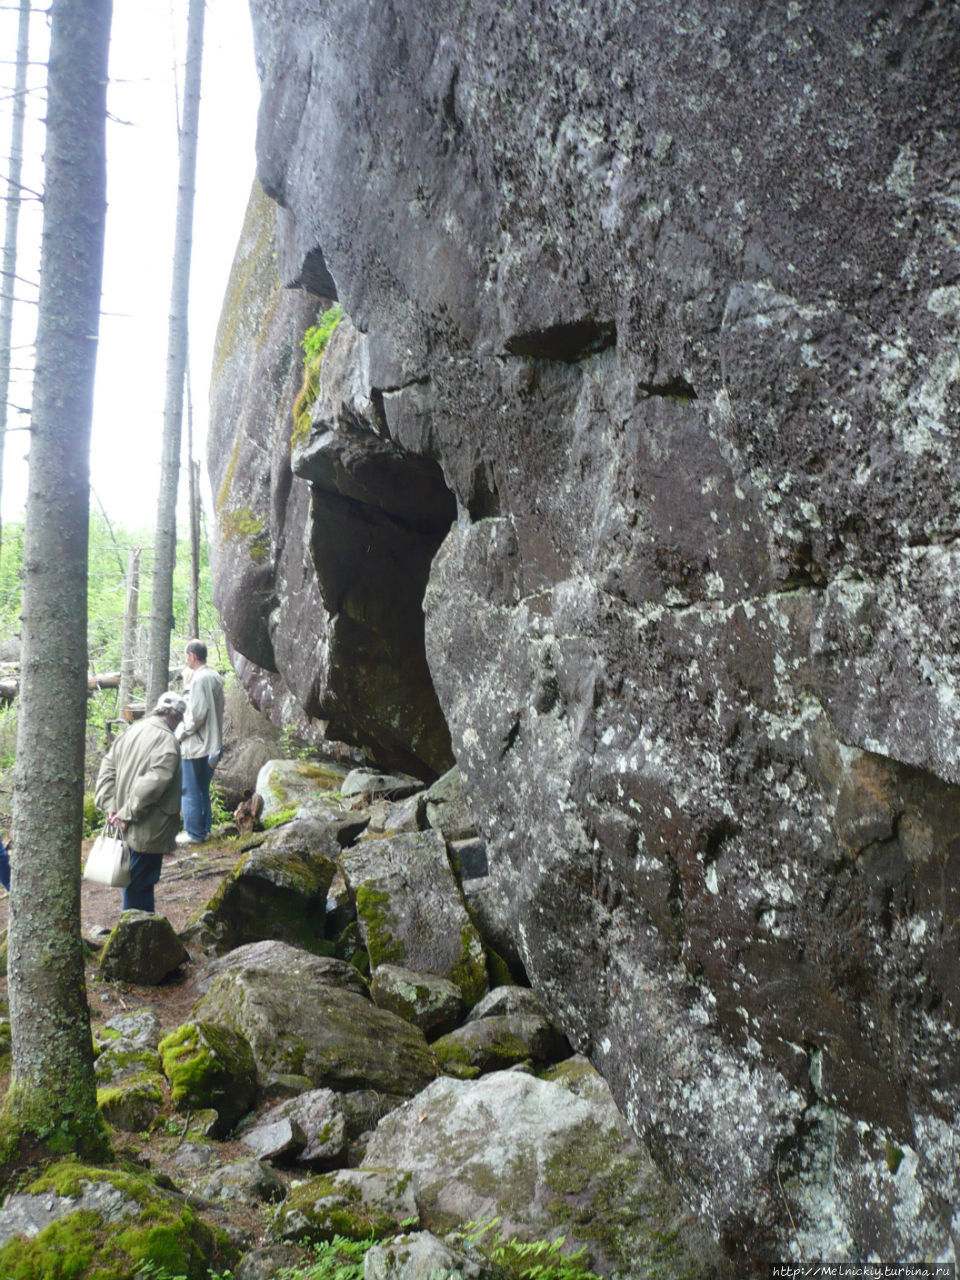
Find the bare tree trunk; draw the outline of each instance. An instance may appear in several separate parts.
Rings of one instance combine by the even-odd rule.
[[[15,84],[13,104],[2,269],[4,274],[0,278],[0,495],[2,491],[3,462],[11,365],[12,326],[17,255],[17,244],[23,152],[23,145],[29,41],[30,0],[20,0]]]
[[[178,194],[168,342],[163,442],[154,555],[151,623],[147,669],[147,706],[153,706],[167,686],[170,652],[170,636],[173,625],[173,576],[176,553],[176,508],[180,461],[184,382],[187,354],[189,285],[203,40],[204,0],[189,0],[183,117],[181,129]]]
[[[191,638],[199,638],[199,556],[200,526],[199,505],[200,501],[199,484],[199,462],[193,459],[193,419],[190,381],[188,372],[187,381],[187,402],[189,481],[190,557],[189,612],[188,630]]]
[[[106,1131],[98,1111],[80,929],[80,862],[87,661],[86,635],[90,433],[97,346],[106,205],[105,160],[106,89],[111,0],[54,0],[49,64],[43,238],[22,590],[22,677],[14,797],[14,849],[9,929],[8,980],[12,1034],[12,1078],[0,1116],[0,1157],[7,1173],[44,1152],[74,1151],[94,1159],[110,1150]]]
[[[136,631],[138,618],[141,548],[137,547],[129,550],[126,578],[126,591],[122,647],[120,682],[117,704],[117,714],[121,714],[123,707],[130,702],[135,680],[136,653]]]

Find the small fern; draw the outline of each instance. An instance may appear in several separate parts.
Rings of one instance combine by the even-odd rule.
[[[598,1276],[586,1267],[586,1246],[571,1255],[561,1252],[566,1237],[560,1236],[553,1240],[523,1241],[504,1235],[499,1229],[500,1219],[496,1217],[486,1221],[475,1221],[465,1224],[462,1231],[454,1233],[454,1237],[475,1248],[504,1273],[505,1280],[601,1280]]]

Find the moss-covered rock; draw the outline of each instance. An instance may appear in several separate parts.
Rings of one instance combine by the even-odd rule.
[[[341,813],[339,788],[350,770],[331,761],[317,762],[295,760],[273,760],[264,765],[259,772],[255,789],[264,799],[263,819],[281,811],[293,808],[302,816],[321,817]]]
[[[147,1266],[187,1280],[207,1280],[210,1268],[230,1265],[236,1253],[225,1236],[206,1225],[184,1201],[143,1176],[66,1162],[52,1168],[21,1192],[8,1198],[0,1212],[0,1275],[6,1280],[131,1280]]]
[[[470,1082],[441,1077],[419,1095],[413,1106],[400,1108],[383,1118],[369,1144],[361,1167],[401,1167],[416,1175],[422,1224],[441,1235],[469,1219],[499,1217],[502,1233],[530,1240],[563,1233],[572,1249],[586,1244],[594,1270],[669,1280],[715,1277],[725,1273],[717,1248],[686,1211],[678,1191],[664,1181],[608,1097],[595,1100],[579,1097],[566,1088],[514,1071],[503,1071]]]
[[[431,974],[423,974],[397,966],[384,964],[378,967],[373,973],[371,981],[371,995],[378,1007],[385,1008],[421,1028],[428,1040],[443,1035],[458,1026],[465,1014],[464,1002],[459,988],[447,979]]]
[[[483,944],[466,911],[439,832],[427,831],[368,841],[345,852],[339,861],[343,874],[355,896],[358,919],[373,969],[385,963],[447,978],[458,986],[468,1008],[485,994],[488,984]]]
[[[467,1063],[481,1072],[500,1070],[528,1060],[536,1064],[550,1063],[569,1055],[570,1049],[564,1037],[544,1019],[524,1014],[484,1017],[468,1023],[434,1042],[433,1049],[444,1070],[448,1064]]]
[[[239,1119],[253,1106],[257,1095],[257,1074],[251,1047],[242,1034],[228,1027],[198,1020],[184,1024],[160,1043],[159,1050],[164,1072],[170,1083],[172,1101],[180,1111],[212,1107],[218,1112],[218,1122],[213,1136],[222,1136],[231,1130]]]
[[[412,1178],[408,1173],[394,1169],[343,1170],[331,1175],[319,1175],[293,1188],[277,1216],[273,1229],[279,1238],[289,1240],[327,1241],[338,1235],[352,1240],[381,1239],[395,1235],[402,1222],[420,1219]]]
[[[160,915],[138,911],[124,911],[108,938],[100,957],[100,974],[104,979],[144,985],[157,985],[172,974],[189,959],[188,953],[168,921]]]
[[[305,820],[295,821],[274,832],[246,852],[222,882],[214,896],[188,925],[183,936],[197,939],[205,949],[223,954],[244,944],[273,938],[321,954],[330,953],[333,944],[325,940],[327,892],[334,876],[340,851],[336,824]]]
[[[365,994],[364,982],[349,965],[274,942],[243,949],[250,958],[245,965],[229,958],[193,1011],[194,1019],[232,1028],[250,1041],[260,1081],[266,1087],[275,1076],[305,1075],[314,1086],[341,1090],[369,1088],[411,1096],[436,1074],[436,1063],[421,1032],[395,1015],[376,1008]]]
[[[158,1074],[128,1079],[113,1087],[99,1088],[97,1092],[97,1103],[102,1116],[112,1127],[126,1132],[137,1133],[149,1128],[162,1110],[164,1102],[162,1079]]]

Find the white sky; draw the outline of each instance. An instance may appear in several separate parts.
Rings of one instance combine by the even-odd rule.
[[[108,213],[91,469],[92,487],[112,518],[129,529],[152,529],[156,516],[177,177],[174,59],[181,75],[188,0],[114,0],[108,107]],[[207,0],[191,279],[190,358],[196,456],[206,485],[205,443],[210,365],[218,316],[255,169],[254,142],[258,87],[254,64],[250,19],[245,0]],[[9,93],[13,83],[17,15],[10,0],[0,10],[0,83],[0,173],[6,174],[10,138]],[[6,439],[2,502],[3,521],[22,518],[27,489],[26,434],[15,430]],[[42,189],[42,94],[30,94],[23,180],[27,187]],[[34,202],[22,206],[17,273],[35,281],[39,259],[40,207]],[[35,307],[22,305],[15,316],[14,345],[32,342]],[[31,58],[43,59],[48,35],[47,18],[34,14],[31,26]],[[29,390],[20,379],[11,389],[10,401],[29,405]],[[13,365],[25,366],[32,357],[31,349],[13,352]],[[36,298],[35,288],[18,283],[17,297]],[[32,68],[31,83],[42,83],[43,67]],[[8,428],[26,421],[11,409]],[[180,491],[185,496],[188,476],[182,468]]]

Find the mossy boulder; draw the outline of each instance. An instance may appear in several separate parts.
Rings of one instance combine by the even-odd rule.
[[[210,1269],[230,1266],[236,1255],[226,1236],[205,1224],[183,1199],[161,1188],[145,1176],[65,1162],[55,1166],[16,1195],[8,1197],[0,1213],[0,1276],[7,1280],[129,1280],[149,1267],[188,1280],[207,1280]]]
[[[313,1086],[345,1090],[369,1088],[411,1096],[436,1074],[435,1060],[421,1031],[386,1010],[376,1009],[366,993],[365,985],[352,966],[277,942],[243,950],[246,962],[228,956],[193,1012],[193,1019],[231,1028],[248,1040],[253,1052],[260,1084],[268,1088],[273,1077],[295,1075],[307,1077]]]
[[[686,1211],[678,1191],[665,1182],[610,1100],[580,1098],[564,1087],[515,1071],[502,1071],[468,1082],[441,1076],[409,1105],[392,1112],[382,1120],[370,1141],[361,1166],[404,1168],[417,1176],[422,1225],[441,1235],[468,1220],[499,1216],[502,1233],[532,1240],[563,1232],[572,1248],[587,1246],[593,1269],[605,1274],[616,1271],[653,1280],[705,1279],[725,1274],[717,1248]]]
[[[444,839],[439,832],[427,831],[362,842],[342,855],[339,865],[355,897],[358,919],[372,967],[391,964],[447,978],[458,986],[468,1008],[475,1004],[486,992],[488,985],[484,947],[463,903],[447,854]]]
[[[148,1129],[162,1111],[164,1103],[164,1095],[161,1075],[157,1074],[126,1080],[114,1087],[100,1088],[97,1092],[98,1107],[103,1117],[113,1128],[132,1133],[138,1133]]]
[[[336,860],[341,851],[335,824],[311,820],[298,820],[274,831],[255,847],[248,850],[225,878],[212,899],[188,925],[183,937],[196,939],[207,950],[222,954],[248,943],[268,939],[282,940],[311,951],[326,952],[333,946],[325,940],[327,894],[337,869]]]
[[[292,808],[302,816],[322,817],[331,813],[340,813],[340,787],[350,770],[332,761],[317,762],[293,760],[271,760],[262,767],[257,777],[256,790],[264,799],[263,819]]]
[[[331,1241],[336,1235],[353,1240],[384,1239],[396,1234],[402,1222],[419,1221],[419,1209],[415,1192],[415,1181],[410,1174],[398,1169],[370,1168],[362,1170],[342,1170],[330,1175],[319,1175],[293,1188],[278,1213],[274,1225],[274,1232],[281,1240]]]
[[[251,1047],[243,1035],[232,1028],[200,1020],[184,1024],[160,1042],[159,1051],[165,1073],[170,1083],[172,1102],[180,1110],[215,1109],[219,1117],[212,1136],[221,1137],[230,1131],[236,1123],[254,1104],[257,1094],[257,1073]]]
[[[351,770],[344,780],[340,789],[343,800],[385,798],[396,801],[409,797],[421,791],[424,785],[422,781],[410,775],[399,773],[384,773],[359,768]]]
[[[124,911],[111,932],[101,954],[99,970],[101,977],[107,980],[143,985],[158,985],[190,959],[186,949],[165,917],[141,911]]]
[[[96,1057],[94,1067],[98,1087],[105,1087],[117,1085],[122,1081],[146,1075],[159,1075],[161,1071],[160,1059],[156,1049],[139,1047],[136,1043],[123,1039],[118,1039],[108,1043]]]
[[[391,1011],[420,1028],[429,1040],[445,1034],[460,1024],[465,1014],[465,1005],[459,988],[447,979],[431,974],[419,973],[399,966],[384,964],[373,971],[371,982],[371,996],[377,1006]]]

